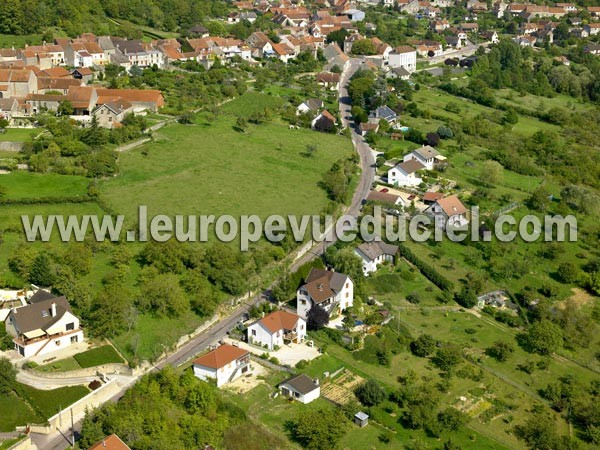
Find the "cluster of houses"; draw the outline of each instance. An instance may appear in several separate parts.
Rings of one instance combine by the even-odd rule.
[[[287,344],[299,344],[305,341],[307,334],[307,321],[310,310],[314,307],[322,308],[333,319],[354,305],[354,283],[348,275],[337,272],[332,269],[321,269],[313,268],[296,292],[296,311],[278,310],[270,313],[248,325],[247,330],[247,344],[270,351],[275,351]],[[250,350],[222,342],[222,344],[193,361],[193,369],[196,376],[204,380],[213,380],[219,388],[237,379],[252,372],[252,362]],[[354,253],[362,259],[365,276],[376,271],[378,266],[387,262],[394,263],[399,247],[378,241],[360,244]],[[319,382],[304,375],[298,375],[280,384],[279,389],[282,395],[307,403],[320,396]]]

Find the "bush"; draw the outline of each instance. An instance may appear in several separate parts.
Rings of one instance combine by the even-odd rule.
[[[29,361],[24,364],[23,365],[24,368],[29,369],[34,369],[40,365],[34,361]]]
[[[368,381],[362,384],[355,389],[355,394],[361,403],[366,406],[375,406],[381,403],[386,397],[385,391],[381,387],[375,380],[369,379]]]

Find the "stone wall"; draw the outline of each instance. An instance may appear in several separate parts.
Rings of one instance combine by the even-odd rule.
[[[21,142],[0,142],[0,150],[5,151],[17,152],[21,151],[23,147],[23,143]]]
[[[126,364],[112,363],[113,364],[108,364],[70,371],[62,372],[43,372],[35,370],[31,370],[29,371],[37,377],[51,379],[59,379],[95,376],[100,373],[108,375],[114,374],[133,375],[134,371],[128,366]]]

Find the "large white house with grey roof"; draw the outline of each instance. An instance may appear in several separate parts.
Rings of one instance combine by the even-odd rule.
[[[64,348],[76,343],[84,341],[83,331],[80,327],[80,321],[72,312],[66,297],[56,297],[45,291],[38,291],[30,300],[30,305],[12,309],[6,320],[6,331],[13,339],[16,351],[23,357],[29,357],[47,354]]]
[[[331,317],[339,314],[353,305],[353,282],[348,275],[329,270],[312,268],[304,283],[297,291],[297,314],[303,318],[307,318],[309,310],[315,305],[318,305],[328,312]]]

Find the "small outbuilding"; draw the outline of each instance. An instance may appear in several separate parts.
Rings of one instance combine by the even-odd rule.
[[[300,374],[281,383],[279,386],[282,396],[292,398],[302,403],[306,404],[311,402],[320,396],[320,386],[318,380],[314,380],[306,375],[304,374]]]
[[[361,427],[365,427],[368,423],[369,415],[361,411],[360,411],[354,415],[354,423]]]

